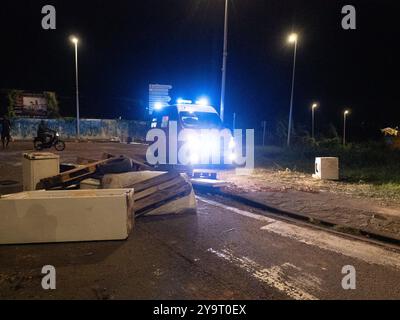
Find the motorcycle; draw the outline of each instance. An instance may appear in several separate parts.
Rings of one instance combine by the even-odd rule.
[[[57,151],[61,151],[65,150],[66,144],[65,146],[65,142],[59,139],[59,133],[57,132],[53,132],[52,138],[48,139],[47,139],[43,137],[35,137],[34,142],[34,146],[35,150],[39,151],[44,149],[48,149],[54,147]]]

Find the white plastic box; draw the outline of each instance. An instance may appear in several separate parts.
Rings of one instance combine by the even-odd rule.
[[[86,241],[119,240],[127,239],[134,223],[133,210],[133,189],[111,189],[109,190],[82,190],[60,191],[44,191],[24,192],[0,197],[0,244],[44,243]]]
[[[60,174],[60,164],[59,156],[51,153],[25,153],[23,156],[23,191],[32,191],[36,190],[36,185],[41,179],[46,178]]]
[[[320,158],[316,158],[315,165],[315,175],[313,175],[314,178],[324,180],[339,180],[339,159],[335,157],[318,157]]]

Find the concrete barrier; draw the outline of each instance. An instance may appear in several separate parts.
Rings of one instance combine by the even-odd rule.
[[[127,238],[134,224],[133,207],[133,189],[118,189],[116,190],[85,190],[63,191],[42,191],[26,192],[0,197],[0,244],[48,243],[59,242],[114,240],[122,240]]]
[[[312,178],[323,180],[339,180],[339,158],[333,157],[318,157],[315,161],[315,173]]]
[[[51,153],[39,152],[32,153],[24,153],[22,162],[23,166],[23,191],[32,191],[36,190],[36,185],[41,179],[50,177],[58,175],[60,172],[60,165],[59,156]]]

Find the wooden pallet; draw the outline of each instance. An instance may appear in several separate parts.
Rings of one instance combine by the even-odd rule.
[[[129,186],[134,189],[134,199],[135,201],[134,206],[135,216],[141,216],[149,212],[158,208],[167,203],[188,195],[192,192],[192,185],[184,179],[177,171],[172,171],[156,177]]]
[[[78,183],[83,180],[88,178],[96,172],[100,165],[110,162],[114,158],[99,161],[85,165],[75,169],[64,172],[58,175],[40,180],[36,187],[36,190],[46,189],[47,190],[52,190],[65,188],[74,184]]]

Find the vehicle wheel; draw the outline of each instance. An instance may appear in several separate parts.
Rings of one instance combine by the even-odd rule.
[[[38,151],[42,150],[43,149],[42,144],[42,142],[40,141],[34,141],[34,149]]]
[[[55,149],[58,151],[64,151],[66,146],[65,147],[65,142],[61,141],[58,141],[55,145]]]

